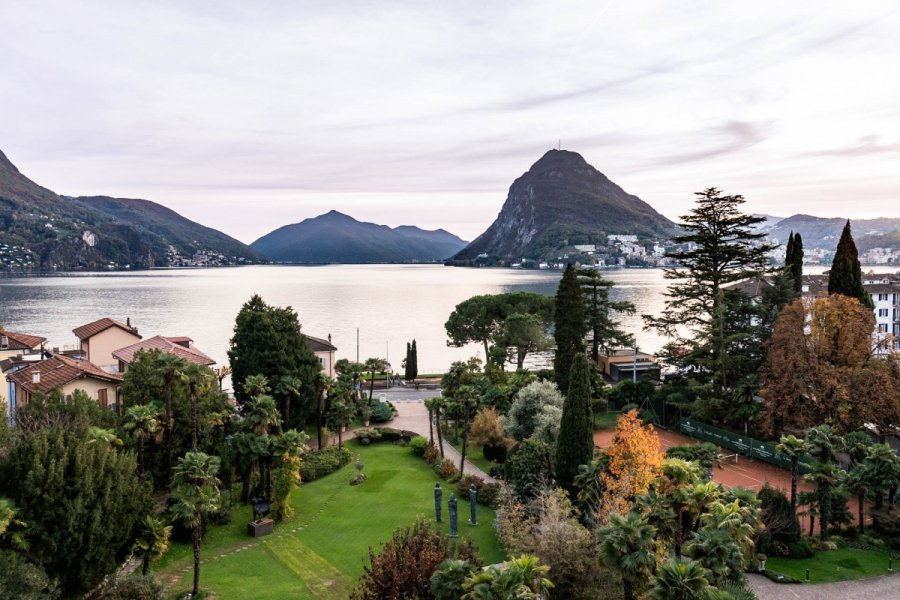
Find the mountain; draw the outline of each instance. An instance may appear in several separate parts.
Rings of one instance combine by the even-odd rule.
[[[553,257],[570,245],[603,243],[607,234],[632,234],[641,239],[657,239],[669,237],[675,232],[677,226],[636,196],[629,194],[585,161],[581,155],[572,151],[550,150],[510,186],[507,198],[496,220],[482,235],[453,257],[449,264],[468,264],[482,254],[488,254],[488,262],[522,258],[537,259]]]
[[[279,228],[262,237],[251,244],[251,248],[274,261],[305,264],[356,263],[399,263],[443,261],[464,247],[467,242],[443,230],[429,231],[412,226],[401,226],[396,228],[358,221],[351,217],[336,211],[331,211],[323,215]]]
[[[188,220],[172,210],[147,200],[101,197],[78,197],[62,196],[38,185],[26,177],[0,151],[0,271],[103,270],[114,268],[141,269],[189,262],[195,253],[222,255],[223,259],[213,258],[214,262],[238,263],[262,260],[261,256],[244,244],[218,231]]]
[[[802,214],[798,214],[781,220],[768,231],[768,235],[782,243],[786,243],[791,231],[800,233],[803,239],[804,249],[820,248],[830,250],[835,248],[847,218],[824,218]],[[875,247],[897,247],[900,243],[900,218],[877,218],[875,219],[851,219],[852,232],[858,249],[862,252]]]

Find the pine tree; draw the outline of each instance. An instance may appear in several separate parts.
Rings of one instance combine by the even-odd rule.
[[[585,339],[587,331],[584,302],[576,271],[572,264],[568,264],[560,282],[556,296],[554,317],[555,327],[554,335],[556,346],[554,365],[555,378],[560,390],[569,390],[569,372],[577,355],[584,353]]]
[[[794,243],[792,260],[790,264],[792,267],[792,273],[794,280],[794,293],[796,297],[802,296],[803,274],[803,264],[804,252],[801,234],[799,232],[794,235]]]
[[[865,290],[862,283],[862,274],[856,246],[851,233],[851,227],[849,219],[845,225],[836,250],[829,276],[828,290],[829,294],[839,294],[857,299],[864,305],[870,308],[875,308],[872,298]]]
[[[735,384],[748,374],[729,369],[728,356],[722,349],[728,347],[728,320],[723,317],[729,310],[721,305],[728,300],[728,295],[722,293],[724,287],[733,282],[769,274],[768,253],[775,247],[760,242],[766,235],[754,231],[753,226],[766,219],[744,214],[739,210],[745,199],[739,195],[725,196],[715,187],[696,194],[696,207],[683,217],[681,226],[687,233],[673,239],[685,249],[665,255],[678,263],[677,267],[665,271],[665,278],[674,281],[668,286],[666,308],[662,315],[644,315],[646,326],[673,340],[663,352],[669,362],[691,370],[693,379],[707,388],[703,393],[712,398],[725,399]]]
[[[556,473],[557,483],[569,492],[573,498],[576,491],[573,484],[580,465],[588,464],[593,459],[593,444],[591,398],[591,376],[592,366],[584,353],[576,353],[571,367],[569,379],[571,383],[563,405],[563,411],[560,425],[556,456]]]
[[[577,271],[579,283],[583,290],[588,329],[592,334],[591,355],[595,365],[599,358],[599,352],[601,348],[610,348],[618,346],[632,346],[633,338],[621,328],[620,324],[613,319],[612,313],[635,313],[635,307],[631,302],[623,301],[610,301],[609,294],[615,282],[605,279],[597,269],[588,268]]]

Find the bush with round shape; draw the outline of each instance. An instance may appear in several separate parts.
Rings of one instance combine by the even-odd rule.
[[[410,440],[409,445],[414,455],[421,457],[425,455],[424,454],[429,445],[428,441],[425,437],[419,436],[415,436]]]

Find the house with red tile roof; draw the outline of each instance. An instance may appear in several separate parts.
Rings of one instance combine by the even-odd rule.
[[[334,373],[335,353],[337,349],[331,342],[331,336],[329,333],[328,340],[303,334],[303,336],[314,353],[319,360],[322,366],[322,372],[330,377],[334,377]]]
[[[118,369],[121,374],[126,372],[138,353],[146,351],[156,350],[176,355],[191,363],[204,366],[210,366],[215,364],[215,360],[204,353],[194,346],[191,338],[184,336],[178,336],[170,337],[158,335],[114,351],[112,355],[118,362]]]
[[[0,402],[8,403],[9,393],[9,383],[6,378],[7,372],[11,372],[18,357],[29,355],[40,358],[40,349],[47,341],[45,337],[4,330],[0,330],[0,373]]]
[[[117,405],[118,391],[123,379],[120,374],[108,372],[85,360],[80,360],[60,355],[52,355],[51,357],[28,365],[9,374],[8,379],[10,383],[10,418],[13,419],[16,409],[27,405],[35,394],[46,394],[58,388],[68,397],[76,390],[82,390],[104,407]]]
[[[125,323],[106,317],[73,329],[73,332],[80,341],[81,355],[88,361],[108,372],[119,372],[119,361],[113,356],[113,352],[139,342],[142,338],[139,334],[137,328],[132,326],[129,318]]]

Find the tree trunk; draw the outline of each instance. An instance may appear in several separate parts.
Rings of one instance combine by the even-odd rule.
[[[434,446],[433,418],[433,410],[430,408],[428,408],[429,424],[429,434],[430,444]]]
[[[371,374],[370,385],[370,390],[369,399],[371,403],[371,401],[373,397],[374,389],[374,377],[375,375],[374,370]]]
[[[146,576],[149,569],[150,561],[150,554],[148,553],[143,556],[142,563],[142,574]]]
[[[622,580],[624,585],[623,588],[624,595],[623,593],[624,600],[634,600],[634,596],[633,585],[630,581],[626,580]]]
[[[199,591],[200,565],[200,545],[201,523],[201,517],[199,512],[195,512],[195,524],[192,537],[193,545],[194,568],[193,585],[192,597],[196,597]]]
[[[798,468],[798,458],[792,458],[791,463],[791,492],[790,499],[792,511],[796,515],[797,490],[799,473]]]
[[[339,448],[342,448],[342,438],[343,426],[339,425],[338,430],[338,436]]]
[[[893,484],[889,489],[888,496],[888,503],[890,508],[894,507],[896,495],[898,488],[897,484]]]
[[[172,378],[167,375],[164,385],[165,413],[165,427],[166,449],[166,462],[167,474],[171,473],[172,468],[173,450],[173,441],[172,437],[173,423],[172,388]]]
[[[517,371],[523,370],[524,366],[524,361],[528,352],[517,348]]]
[[[283,428],[290,428],[289,422],[290,414],[290,394],[287,394],[285,398],[285,415],[283,423]]]
[[[441,458],[444,459],[444,452],[442,436],[441,424],[440,420],[441,414],[440,408],[436,408],[435,425],[437,430],[438,440],[438,446]]]
[[[242,474],[242,485],[241,502],[245,504],[249,503],[250,495],[250,488],[252,477],[252,473],[253,469],[251,464]]]
[[[144,472],[144,439],[143,435],[139,435],[138,438],[138,473],[139,477],[142,477]]]
[[[830,506],[830,501],[827,495],[820,495],[820,538],[823,540],[827,540],[828,536],[828,530]],[[828,493],[830,493],[829,489]]]
[[[467,451],[468,425],[469,413],[469,403],[465,401],[464,408],[464,418],[462,436],[461,458],[460,469],[459,469],[461,477],[464,473],[465,462]]]
[[[198,430],[197,398],[195,393],[191,393],[190,399],[191,421],[192,450],[197,450]]]
[[[861,534],[865,532],[864,519],[864,508],[865,494],[858,494],[858,506],[859,530]]]
[[[489,361],[489,341],[487,337],[482,340],[483,344],[485,353],[485,366]]]

